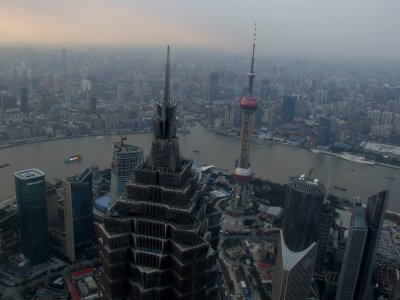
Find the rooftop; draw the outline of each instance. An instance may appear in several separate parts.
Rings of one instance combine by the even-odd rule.
[[[15,172],[14,175],[18,178],[22,180],[29,180],[31,179],[40,177],[45,175],[46,174],[42,171],[41,170],[32,168],[33,169],[28,169]]]
[[[366,229],[367,227],[365,219],[364,209],[362,205],[362,201],[360,197],[356,197],[355,200],[353,210],[352,223],[353,221],[352,225],[354,229]]]

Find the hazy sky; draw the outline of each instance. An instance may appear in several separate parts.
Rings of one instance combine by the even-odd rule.
[[[0,0],[0,43],[45,44],[61,47],[78,44],[91,45],[142,46],[163,46],[170,44],[175,47],[202,47],[236,53],[249,52],[254,24],[257,21],[257,52],[259,56],[278,55],[351,58],[361,57],[376,60],[393,60],[400,61],[400,0],[199,0],[44,0]]]

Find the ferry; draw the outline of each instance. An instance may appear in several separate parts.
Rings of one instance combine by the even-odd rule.
[[[346,160],[353,162],[365,164],[372,165],[376,164],[375,163],[374,161],[365,159],[363,156],[360,156],[347,153],[344,153],[339,156],[339,157]]]
[[[76,154],[71,156],[63,162],[66,164],[73,162],[80,161],[81,161],[82,158],[80,154]]]

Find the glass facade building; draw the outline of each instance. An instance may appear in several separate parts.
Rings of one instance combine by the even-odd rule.
[[[353,299],[367,300],[371,294],[372,280],[372,276],[376,263],[376,257],[379,244],[384,219],[389,199],[389,190],[384,190],[370,197],[367,202],[366,211],[366,221],[368,230],[365,244],[369,246],[365,248],[363,254],[362,261],[355,293],[355,298]]]
[[[304,300],[308,299],[311,283],[314,265],[316,250],[316,244],[315,242],[302,251],[294,252],[289,249],[285,243],[282,231],[280,233],[279,245],[276,262],[276,268],[273,279],[272,288],[272,300]]]
[[[48,225],[46,200],[45,181],[45,173],[37,169],[29,169],[27,170],[17,171],[14,175],[15,180],[16,196],[17,201],[21,227],[21,248],[22,252],[30,261],[33,266],[47,261],[50,257]]]
[[[316,179],[309,178],[302,175],[303,176],[290,178],[291,181],[288,185],[285,202],[285,209],[282,229],[286,245],[292,251],[301,251],[309,247],[312,243],[317,241],[319,235],[320,219],[323,208],[324,197],[326,189],[324,185]]]
[[[76,258],[76,253],[92,244],[93,240],[93,208],[92,185],[92,171],[90,167],[87,167],[82,173],[77,176],[73,176],[63,180],[63,192],[65,232],[66,246],[66,254],[70,261],[74,262]]]
[[[336,296],[336,300],[352,300],[353,298],[359,272],[367,234],[367,226],[365,218],[364,208],[362,206],[362,200],[358,196],[354,201],[352,216],[349,229],[341,272],[339,278]]]
[[[137,165],[143,160],[143,151],[141,148],[123,143],[124,138],[120,140],[122,141],[114,146],[112,163],[111,168],[112,168],[111,175],[111,197],[113,204],[125,191],[126,185],[134,176],[134,170]]]

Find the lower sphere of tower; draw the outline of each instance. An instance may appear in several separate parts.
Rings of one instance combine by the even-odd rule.
[[[253,174],[250,168],[241,168],[239,167],[235,169],[233,176],[236,183],[241,184],[247,184],[251,182],[253,178]]]

